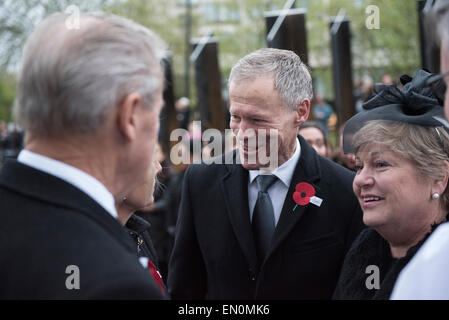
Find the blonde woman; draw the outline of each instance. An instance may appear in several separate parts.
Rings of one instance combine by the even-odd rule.
[[[353,151],[356,157],[356,175],[353,182],[353,189],[363,210],[363,221],[368,227],[361,232],[354,242],[345,259],[334,296],[335,299],[388,299],[400,272],[410,260],[436,226],[446,220],[449,209],[449,192],[447,187],[449,174],[449,136],[441,121],[444,112],[443,107],[442,93],[425,85],[431,74],[420,69],[413,78],[401,78],[405,85],[402,91],[391,85],[382,87],[382,90],[363,106],[368,110],[351,118],[346,125],[344,135],[346,151]]]

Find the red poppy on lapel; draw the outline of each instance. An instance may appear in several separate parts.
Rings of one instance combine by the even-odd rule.
[[[155,266],[149,259],[148,262],[148,267],[151,275],[155,281],[161,291],[164,296],[165,294],[165,287],[163,283],[161,275],[160,275]]]
[[[296,185],[295,190],[296,190],[293,194],[293,198],[296,204],[293,210],[294,211],[298,205],[299,205],[303,206],[309,204],[311,197],[315,196],[315,191],[314,187],[310,184],[305,182],[301,182]]]

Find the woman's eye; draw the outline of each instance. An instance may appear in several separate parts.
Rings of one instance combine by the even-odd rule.
[[[376,168],[383,168],[391,166],[388,164],[390,163],[388,163],[384,161],[377,161],[375,164]]]
[[[356,164],[354,168],[355,171],[358,172],[362,170],[363,168],[363,166],[362,165],[358,165]]]

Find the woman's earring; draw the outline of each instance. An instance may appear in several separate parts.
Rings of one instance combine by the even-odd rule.
[[[440,198],[440,195],[438,193],[434,193],[432,196],[433,200],[434,198],[435,200]]]

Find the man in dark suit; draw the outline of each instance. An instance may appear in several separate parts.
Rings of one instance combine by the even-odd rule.
[[[163,296],[144,263],[140,263],[136,253],[136,246],[119,221],[123,219],[114,204],[146,181],[151,163],[159,125],[158,117],[162,104],[162,75],[159,56],[162,43],[151,31],[126,19],[107,14],[82,14],[75,29],[66,25],[67,15],[55,14],[44,20],[31,35],[25,46],[14,113],[19,124],[26,132],[25,148],[19,155],[17,161],[10,161],[5,164],[0,173],[0,299],[159,299]]]
[[[215,164],[191,165],[185,175],[175,244],[170,263],[168,283],[169,292],[174,299],[327,299],[332,296],[344,257],[352,241],[362,228],[362,213],[352,190],[353,173],[320,156],[297,134],[298,128],[308,118],[312,93],[311,77],[307,68],[294,52],[275,49],[261,49],[241,59],[232,70],[229,81],[231,128],[237,136],[239,150],[215,160]]]

